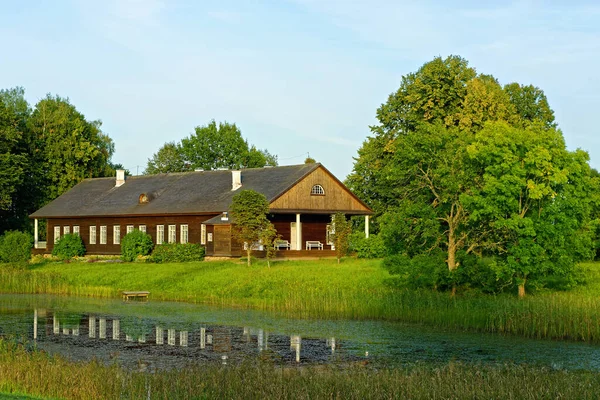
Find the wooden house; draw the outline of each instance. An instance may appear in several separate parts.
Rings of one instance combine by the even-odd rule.
[[[120,241],[124,235],[135,229],[147,232],[156,244],[169,243],[198,243],[206,245],[206,255],[223,256],[240,256],[243,246],[231,239],[231,223],[228,212],[233,196],[242,190],[250,189],[265,195],[270,205],[269,217],[283,241],[279,247],[281,255],[316,255],[315,250],[322,256],[332,251],[332,245],[328,240],[328,229],[332,214],[339,212],[349,215],[365,215],[365,233],[368,237],[370,208],[359,199],[320,163],[302,165],[233,170],[197,171],[191,172],[125,177],[124,171],[118,170],[116,178],[98,178],[85,180],[41,209],[30,215],[35,221],[35,253],[49,253],[60,236],[69,233],[78,233],[82,238],[88,254],[120,254]],[[38,219],[46,219],[46,242],[38,241]]]

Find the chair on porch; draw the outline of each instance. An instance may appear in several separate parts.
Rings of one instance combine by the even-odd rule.
[[[279,239],[281,240],[276,240],[274,244],[274,248],[278,250],[285,249],[289,250],[291,247],[290,242],[287,240],[283,240]]]
[[[322,245],[324,244],[319,241],[306,241],[306,250],[310,250],[314,248],[321,250],[323,250],[324,246]]]

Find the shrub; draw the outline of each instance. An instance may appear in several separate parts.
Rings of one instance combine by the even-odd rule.
[[[66,260],[70,259],[74,257],[81,256],[85,255],[86,251],[83,241],[79,234],[65,234],[59,238],[52,251],[52,255],[57,257],[62,260]]]
[[[150,235],[139,230],[135,230],[125,235],[121,241],[121,259],[130,262],[135,260],[139,256],[146,256],[150,254],[154,246]]]
[[[399,276],[394,280],[402,286],[406,286],[412,288],[426,288],[445,289],[451,285],[452,278],[444,261],[445,255],[443,252],[435,252],[428,255],[418,255],[412,258],[399,254],[390,256],[385,258],[382,265],[393,275]]]
[[[185,244],[171,243],[173,244],[162,244],[155,247],[149,260],[149,261],[159,263],[172,262],[200,261],[204,259],[205,249],[203,245],[189,243]]]
[[[0,261],[9,263],[12,262],[27,262],[31,257],[31,252],[33,244],[33,237],[28,233],[16,231],[7,231],[4,235],[0,237]]]
[[[366,258],[370,259],[375,258],[381,258],[385,257],[387,252],[385,244],[382,238],[378,235],[372,235],[368,238],[365,238],[364,232],[356,232],[351,235],[350,242],[350,250],[356,253],[358,258]]]

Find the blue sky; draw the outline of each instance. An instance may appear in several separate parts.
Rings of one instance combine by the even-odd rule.
[[[143,171],[148,158],[167,141],[177,141],[211,120],[236,122],[249,142],[278,155],[281,165],[302,163],[308,153],[342,179],[352,170],[353,158],[375,122],[375,111],[398,86],[402,77],[436,56],[461,55],[480,72],[493,75],[503,84],[513,82],[536,85],[545,91],[570,149],[583,148],[590,153],[592,166],[600,170],[600,139],[597,120],[600,107],[600,6],[591,1],[521,1],[517,2],[467,1],[460,2],[430,1],[407,1],[297,0],[293,1],[91,0],[22,1],[0,0],[0,88],[23,86],[32,106],[48,92],[66,97],[89,119],[100,119],[117,146],[113,160],[123,164],[134,173]]]

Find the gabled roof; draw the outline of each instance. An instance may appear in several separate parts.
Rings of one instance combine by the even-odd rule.
[[[126,216],[168,214],[206,214],[227,211],[234,195],[243,190],[251,189],[263,194],[271,202],[321,165],[317,163],[288,166],[248,169],[241,170],[242,188],[232,192],[232,172],[227,170],[205,171],[127,177],[125,184],[115,188],[115,177],[86,179],[47,205],[30,215],[30,218],[47,218],[97,216]],[[149,203],[139,204],[140,194],[146,194],[150,199]]]

